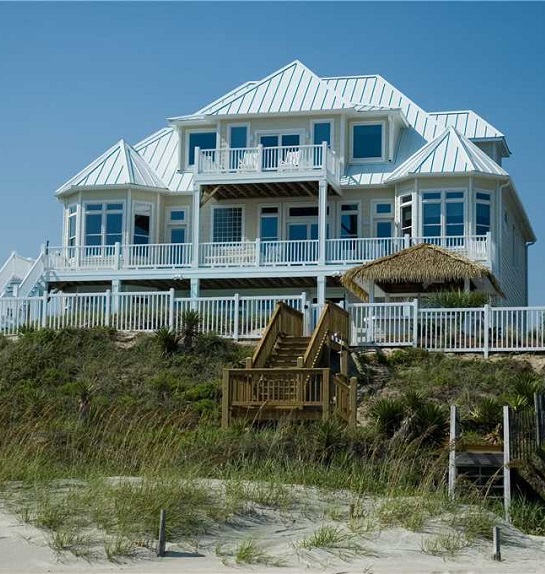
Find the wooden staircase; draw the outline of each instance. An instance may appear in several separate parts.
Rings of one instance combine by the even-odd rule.
[[[245,369],[224,369],[222,408],[222,427],[227,428],[235,417],[253,420],[276,420],[288,416],[297,420],[328,419],[332,414],[336,414],[350,425],[356,424],[356,392],[357,380],[348,378],[348,350],[346,344],[348,340],[349,319],[347,312],[330,302],[325,305],[312,336],[308,337],[303,335],[303,314],[283,303],[278,303],[266,329],[252,357],[247,358]],[[331,349],[341,352],[339,372],[332,373],[329,358]]]
[[[302,367],[304,356],[310,341],[310,337],[282,335],[279,336],[271,354],[266,362],[266,367],[271,368],[279,368]]]

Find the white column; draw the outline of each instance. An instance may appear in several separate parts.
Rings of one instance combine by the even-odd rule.
[[[191,299],[195,299],[199,298],[200,294],[200,279],[196,277],[192,277],[190,280],[190,297]]]
[[[319,265],[325,265],[326,259],[326,247],[327,225],[327,182],[325,179],[319,181],[319,202],[318,217],[319,221],[318,232],[318,261]]]
[[[325,303],[326,280],[326,276],[318,276],[317,279],[317,304],[323,306]]]
[[[199,259],[200,225],[200,199],[201,193],[200,186],[196,186],[193,193],[192,220],[191,218],[192,232],[192,267],[196,269],[199,265]]]
[[[115,279],[112,282],[112,289],[111,287],[112,298],[111,309],[112,313],[117,314],[119,311],[119,294],[121,290],[121,280]]]

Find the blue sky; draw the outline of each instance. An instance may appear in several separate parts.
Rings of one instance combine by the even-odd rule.
[[[537,234],[539,243],[530,248],[530,303],[545,305],[544,279],[545,203],[541,170],[544,164],[545,102],[545,3],[398,3],[312,2],[296,3],[196,3],[156,2],[84,3],[0,2],[0,192],[3,200],[0,212],[0,262],[13,250],[27,256],[36,256],[43,241],[60,244],[61,208],[53,196],[54,190],[122,137],[133,144],[163,126],[167,117],[190,113],[242,82],[262,77],[297,57],[319,75],[379,73],[426,110],[473,109],[506,134],[513,156],[503,164],[513,177]]]

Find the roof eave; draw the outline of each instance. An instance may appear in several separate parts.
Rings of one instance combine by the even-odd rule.
[[[78,192],[95,191],[125,191],[129,189],[132,189],[140,191],[146,191],[164,194],[165,193],[172,193],[172,190],[166,188],[150,186],[146,186],[137,184],[110,184],[106,185],[99,185],[83,186],[71,185],[69,188],[57,190],[54,195],[58,198],[68,196]]]
[[[440,177],[479,177],[491,179],[499,179],[508,180],[510,175],[492,174],[476,171],[466,171],[464,172],[447,172],[425,173],[412,173],[393,178],[389,177],[384,180],[384,184],[391,184],[413,179]]]

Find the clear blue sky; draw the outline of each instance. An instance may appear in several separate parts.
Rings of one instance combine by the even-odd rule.
[[[26,256],[36,256],[46,238],[53,244],[60,243],[61,209],[53,195],[55,189],[122,137],[133,144],[166,124],[166,117],[190,113],[242,82],[262,77],[297,57],[319,75],[379,73],[427,110],[473,109],[506,134],[513,156],[503,164],[513,177],[539,240],[530,250],[530,303],[545,305],[545,206],[543,169],[545,165],[545,3],[332,3],[173,3],[9,3],[0,1],[0,192],[3,198],[0,213],[0,263],[13,249]]]

